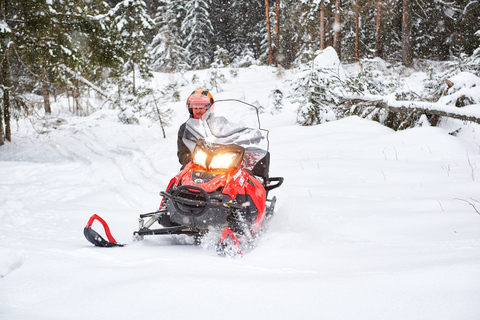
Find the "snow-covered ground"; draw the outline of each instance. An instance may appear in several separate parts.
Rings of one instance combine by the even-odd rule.
[[[138,226],[137,215],[158,209],[159,193],[180,168],[176,158],[176,134],[178,127],[187,117],[184,101],[195,86],[190,84],[181,89],[182,101],[169,105],[177,112],[164,140],[158,126],[120,124],[113,110],[103,110],[84,118],[60,115],[66,121],[48,133],[38,135],[29,123],[22,120],[14,128],[13,141],[0,148],[0,319],[12,320],[39,319],[390,319],[480,320],[480,214],[480,128],[450,120],[440,128],[424,127],[395,132],[377,123],[354,117],[311,127],[295,125],[294,107],[286,102],[281,114],[262,113],[262,125],[270,130],[271,176],[284,176],[284,186],[271,192],[278,197],[276,213],[258,246],[240,259],[219,258],[212,248],[189,245],[185,239],[172,237],[150,237],[141,242],[132,242],[132,233]],[[253,67],[239,70],[239,76],[222,85],[224,92],[214,94],[215,98],[238,98],[268,107],[269,91],[282,86],[273,69]],[[115,238],[128,246],[121,248],[95,248],[83,237],[83,229],[91,214],[98,214],[108,222]],[[411,79],[410,87],[419,87],[422,76],[417,73]],[[461,127],[456,137],[448,134]]]

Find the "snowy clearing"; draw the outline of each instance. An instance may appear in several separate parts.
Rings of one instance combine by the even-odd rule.
[[[295,125],[295,106],[287,104],[279,115],[261,114],[262,126],[270,130],[271,176],[284,176],[285,184],[272,192],[278,199],[276,213],[257,247],[240,259],[220,258],[209,246],[191,246],[189,240],[181,237],[148,237],[142,242],[132,242],[132,233],[138,226],[138,214],[157,210],[160,199],[158,194],[179,169],[176,153],[176,135],[179,125],[188,117],[184,102],[195,86],[182,87],[181,102],[170,104],[176,114],[164,140],[157,125],[125,125],[118,122],[116,111],[104,110],[83,118],[65,116],[65,122],[47,134],[36,134],[28,122],[20,122],[13,141],[0,148],[0,319],[130,319],[139,317],[161,319],[421,319],[478,320],[480,316],[480,216],[475,210],[480,210],[480,128],[454,120],[443,121],[443,127],[422,127],[395,132],[374,122],[352,117],[312,127]],[[237,98],[267,106],[269,92],[282,84],[270,68],[254,67],[240,71],[238,78],[229,78],[215,98]],[[83,237],[83,229],[91,214],[98,214],[108,222],[115,238],[128,246],[121,248],[95,248]],[[461,127],[456,137],[448,134]]]

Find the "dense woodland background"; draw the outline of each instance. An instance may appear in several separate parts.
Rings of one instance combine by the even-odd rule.
[[[72,112],[82,116],[86,108],[78,103],[80,97],[94,93],[110,101],[113,107],[126,99],[138,104],[137,97],[151,94],[154,89],[140,86],[155,72],[180,73],[190,70],[210,68],[214,70],[225,66],[244,67],[254,64],[270,65],[282,69],[304,68],[310,64],[321,49],[332,46],[343,63],[379,58],[390,63],[411,67],[424,61],[448,61],[462,72],[465,65],[469,71],[480,76],[479,57],[480,4],[478,0],[285,0],[174,0],[168,1],[150,0],[0,0],[0,101],[0,146],[6,140],[11,140],[10,122],[14,119],[31,114],[40,104],[47,115],[51,113],[50,102],[63,94],[78,102],[72,108]],[[156,88],[160,97],[175,95],[175,87]],[[303,124],[320,123],[319,119],[307,120]],[[220,75],[212,71],[213,85]],[[372,74],[364,73],[365,78],[371,80]],[[112,87],[117,94],[111,96]],[[300,92],[312,91],[310,87]],[[34,97],[44,97],[41,101]]]

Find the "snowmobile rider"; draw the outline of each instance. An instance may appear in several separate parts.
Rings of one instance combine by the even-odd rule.
[[[204,89],[197,89],[191,93],[187,100],[186,104],[191,118],[198,119],[207,119],[213,114],[214,106],[214,101],[213,97],[209,91]],[[177,139],[177,154],[180,164],[182,165],[181,170],[192,160],[192,154],[190,150],[184,142],[183,139],[188,120],[180,126]],[[268,151],[264,158],[263,158],[257,162],[252,170],[252,174],[263,179],[263,180],[268,179],[270,159],[270,154]]]
[[[201,119],[207,118],[213,111],[214,100],[213,97],[209,91],[204,89],[197,89],[191,93],[187,100],[186,104],[190,115],[190,118]],[[186,127],[186,122],[180,126],[178,133],[177,142],[177,154],[179,161],[182,166],[182,170],[192,159],[192,155],[190,150],[183,141],[184,132]]]

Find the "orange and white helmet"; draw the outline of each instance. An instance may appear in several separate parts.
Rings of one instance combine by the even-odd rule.
[[[198,89],[193,91],[189,97],[188,97],[186,105],[191,117],[195,118],[193,111],[193,107],[202,107],[206,109],[206,111],[201,118],[206,118],[209,114],[213,113],[214,101],[213,97],[209,91],[205,89]]]

